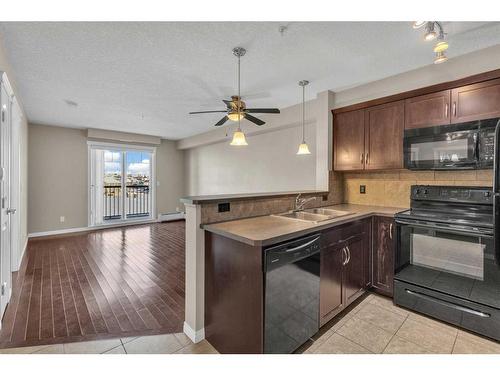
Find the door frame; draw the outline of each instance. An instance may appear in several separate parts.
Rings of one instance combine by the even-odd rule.
[[[21,223],[21,215],[22,203],[21,196],[22,192],[21,171],[21,138],[20,134],[22,121],[24,116],[21,107],[16,98],[12,95],[11,106],[11,177],[10,181],[11,185],[11,206],[17,210],[15,214],[11,218],[11,243],[12,255],[11,259],[13,272],[18,271],[24,254],[25,246],[22,242]],[[18,119],[14,119],[15,108],[17,108]]]
[[[13,265],[13,258],[14,250],[12,246],[12,223],[16,220],[12,220],[12,215],[5,212],[9,234],[8,245],[8,249],[3,248],[3,233],[0,229],[0,287],[3,287],[4,279],[7,284],[7,289],[3,292],[7,294],[0,295],[0,329],[3,315],[9,303],[12,295],[12,273],[15,268]],[[7,103],[2,103],[0,99],[0,105],[6,106],[7,120],[6,126],[8,154],[7,166],[8,164],[8,191],[5,195],[8,202],[3,202],[3,197],[0,198],[1,205],[0,209],[8,209],[12,207],[11,202],[13,188],[12,187],[12,130],[13,130],[11,114],[12,114],[13,92],[12,88],[5,73],[0,73],[0,95],[2,90],[5,91]],[[3,275],[4,264],[2,262],[6,251],[8,252],[7,275]],[[4,141],[3,134],[3,130],[1,127],[1,118],[0,121],[0,151]],[[5,301],[5,305],[1,305],[1,299]],[[4,194],[3,188],[2,190],[0,195]],[[0,160],[4,157],[1,155]],[[3,186],[3,177],[2,184]]]
[[[156,217],[156,147],[150,146],[143,146],[135,144],[118,143],[94,141],[87,141],[88,149],[88,179],[87,183],[88,187],[88,227],[110,227],[122,224],[154,222]],[[150,183],[151,199],[151,214],[149,218],[127,219],[114,220],[110,223],[96,224],[95,225],[92,212],[93,206],[93,188],[92,184],[93,178],[93,165],[92,150],[94,149],[99,149],[116,150],[121,152],[129,150],[146,151],[151,153],[151,179]],[[126,177],[127,176],[122,176],[122,182]]]

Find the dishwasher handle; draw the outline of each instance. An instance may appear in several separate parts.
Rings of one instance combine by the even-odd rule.
[[[284,265],[289,264],[310,256],[320,252],[320,235],[315,235],[276,246],[265,250],[264,259],[264,272],[267,272]]]

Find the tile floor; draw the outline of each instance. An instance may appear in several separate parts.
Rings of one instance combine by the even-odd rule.
[[[371,293],[363,301],[335,323],[332,327],[312,339],[312,343],[303,353],[308,354],[314,353],[323,354],[372,354],[376,353],[393,354],[500,354],[500,343],[466,332],[446,324],[406,310],[393,305],[391,300]]]
[[[349,312],[335,322],[332,326],[313,338],[310,345],[303,353],[308,354],[372,354],[376,353],[397,354],[500,354],[500,344],[415,313],[394,306],[391,300],[371,293]],[[146,354],[217,354],[216,350],[205,340],[195,345],[182,333],[151,336],[131,337],[74,343],[4,349],[0,353],[39,354]]]
[[[167,334],[136,337],[120,338],[91,341],[49,345],[34,346],[4,349],[0,350],[0,354],[215,354],[218,352],[205,340],[196,344],[192,343],[184,333],[177,333],[175,334]]]

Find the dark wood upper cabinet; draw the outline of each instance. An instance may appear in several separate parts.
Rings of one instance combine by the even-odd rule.
[[[493,80],[457,88],[451,91],[451,122],[455,123],[471,121],[496,117],[500,117],[500,79]]]
[[[393,296],[394,257],[395,248],[394,245],[394,232],[395,228],[393,219],[388,217],[375,216],[373,220],[372,274],[372,287],[379,293],[389,296]]]
[[[365,169],[373,170],[380,169],[398,169],[403,167],[403,144],[404,122],[404,101],[399,101],[369,108],[365,110]]]
[[[334,119],[334,169],[339,171],[350,170],[360,170],[364,169],[364,138],[365,134],[364,125],[364,110],[356,111],[343,113],[336,115]]]
[[[450,124],[451,113],[451,108],[450,104],[451,100],[451,89],[443,91],[411,98],[405,100],[405,129],[411,129]]]

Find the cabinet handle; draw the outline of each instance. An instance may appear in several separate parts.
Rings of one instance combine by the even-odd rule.
[[[363,164],[364,160],[364,153],[361,153],[360,158],[360,163]]]
[[[445,105],[445,118],[448,118],[449,116],[449,105],[447,102]]]
[[[457,111],[456,111],[457,109],[456,102],[453,102],[453,116],[456,117]]]
[[[350,262],[351,256],[350,250],[348,246],[346,246],[347,253],[348,257],[346,263],[347,264]]]
[[[389,229],[389,236],[392,241],[393,238],[393,230],[392,232],[393,228],[393,224],[391,221]]]
[[[346,247],[344,247],[342,248],[343,256],[345,256],[345,258],[342,263],[342,264],[344,267],[347,263],[347,254]]]
[[[366,153],[365,162],[367,164],[369,164],[369,153],[368,152]]]

